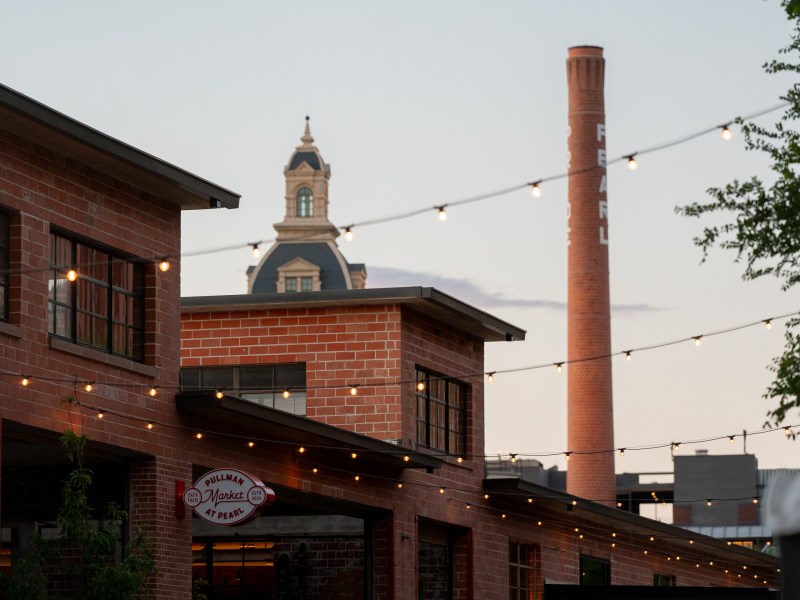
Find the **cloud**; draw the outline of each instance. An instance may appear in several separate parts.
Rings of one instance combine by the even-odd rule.
[[[417,286],[432,287],[451,295],[467,303],[483,309],[505,307],[528,308],[540,308],[561,311],[566,311],[567,305],[565,301],[550,300],[533,298],[511,298],[495,292],[487,292],[477,284],[469,280],[390,267],[369,266],[368,271],[368,288],[395,287],[408,287]],[[632,304],[628,305],[612,305],[612,312],[622,312],[627,313],[659,311],[664,309],[646,304]]]

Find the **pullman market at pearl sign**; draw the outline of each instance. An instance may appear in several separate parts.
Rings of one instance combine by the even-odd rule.
[[[255,518],[262,509],[272,504],[275,499],[275,492],[255,476],[239,470],[226,468],[209,471],[184,492],[183,498],[184,504],[192,509],[199,517],[212,524],[227,526],[241,524]]]

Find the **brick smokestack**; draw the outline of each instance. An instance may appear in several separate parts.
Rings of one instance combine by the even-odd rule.
[[[572,451],[567,469],[567,489],[569,493],[614,506],[616,495],[614,453],[582,454],[580,453],[614,449],[613,422],[612,374],[610,357],[582,362],[571,362],[591,357],[606,356],[611,352],[608,247],[609,236],[606,183],[606,146],[604,100],[604,61],[602,48],[589,46],[569,48],[567,62],[568,94],[568,152],[568,361],[568,451]]]

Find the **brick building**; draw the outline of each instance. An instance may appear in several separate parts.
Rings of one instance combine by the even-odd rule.
[[[156,598],[189,598],[193,578],[205,580],[208,598],[367,598],[397,600],[416,598],[542,598],[554,584],[663,585],[737,587],[778,585],[775,559],[511,477],[487,479],[484,475],[483,344],[523,338],[524,331],[431,288],[360,289],[179,299],[180,210],[237,207],[238,196],[83,125],[9,89],[0,86],[0,416],[2,420],[1,554],[12,570],[28,547],[28,533],[52,526],[66,464],[55,439],[69,426],[91,438],[87,459],[98,484],[97,500],[117,499],[131,514],[130,526],[146,525],[156,537],[158,572],[153,580]],[[275,502],[250,522],[234,527],[212,525],[190,513],[180,500],[182,491],[217,467],[249,472],[275,491]],[[172,268],[158,269],[167,258]]]

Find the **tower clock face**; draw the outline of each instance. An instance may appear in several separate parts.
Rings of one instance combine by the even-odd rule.
[[[299,217],[311,217],[313,213],[313,192],[307,187],[303,187],[298,190],[296,197],[297,203],[296,215]]]

